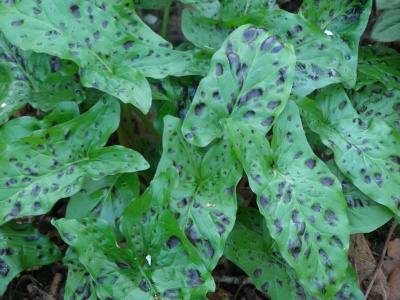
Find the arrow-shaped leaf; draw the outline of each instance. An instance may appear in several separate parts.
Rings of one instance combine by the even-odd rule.
[[[91,109],[86,113],[72,120],[48,129],[36,131],[30,135],[12,143],[1,153],[0,170],[0,204],[0,224],[10,219],[28,215],[38,215],[49,211],[58,199],[71,196],[80,190],[86,178],[99,179],[107,175],[138,171],[148,167],[147,162],[135,151],[118,146],[103,147],[112,132],[116,130],[119,122],[119,108],[118,101],[112,97],[104,97]]]
[[[259,209],[265,218],[271,235],[276,241],[278,250],[289,264],[296,272],[298,278],[302,284],[315,294],[325,298],[335,295],[341,287],[340,283],[344,279],[346,272],[347,251],[349,244],[348,222],[345,210],[346,204],[338,180],[332,175],[327,167],[313,153],[305,137],[297,107],[293,102],[289,101],[285,109],[278,119],[273,130],[273,138],[271,148],[265,137],[250,126],[236,120],[228,119],[223,120],[223,124],[228,135],[240,159],[249,178],[250,186],[257,195]]]
[[[117,97],[124,102],[133,104],[145,113],[149,110],[151,102],[151,94],[149,85],[144,76],[162,78],[184,69],[190,60],[190,56],[170,49],[170,45],[155,34],[138,18],[133,8],[131,1],[126,0],[110,4],[102,2],[80,0],[72,2],[65,0],[61,1],[45,0],[36,3],[25,0],[9,2],[1,2],[0,7],[0,23],[5,34],[12,43],[24,49],[39,52],[43,52],[73,61],[80,66],[80,80],[85,87],[94,87]]]
[[[311,130],[319,134],[323,143],[333,150],[336,164],[344,175],[359,189],[373,200],[387,207],[396,214],[400,215],[400,192],[397,188],[400,184],[400,138],[393,128],[383,121],[376,118],[368,120],[357,114],[343,88],[339,86],[331,86],[320,91],[317,95],[315,101],[305,98],[298,102],[304,113],[305,118]]]
[[[63,239],[75,249],[81,262],[89,272],[91,277],[96,283],[96,291],[101,300],[111,296],[115,299],[199,299],[205,296],[206,291],[214,289],[214,283],[210,273],[206,269],[197,255],[193,247],[180,230],[169,207],[170,194],[177,184],[177,172],[172,167],[166,173],[162,173],[152,181],[150,188],[139,198],[134,201],[125,211],[121,219],[121,229],[126,239],[126,245],[124,249],[117,246],[115,236],[111,227],[106,221],[93,219],[70,220],[64,219],[52,222],[60,232]]]
[[[159,172],[174,166],[179,172],[179,185],[171,194],[171,208],[175,214],[180,227],[195,248],[209,271],[213,270],[223,253],[225,241],[235,222],[237,206],[235,188],[242,174],[242,169],[229,143],[225,140],[212,146],[206,153],[188,143],[181,134],[181,123],[179,119],[171,117],[165,117],[163,144],[163,153],[158,168]]]
[[[183,127],[183,133],[188,141],[197,146],[206,146],[214,139],[222,136],[223,132],[219,123],[221,119],[229,117],[242,120],[246,123],[253,124],[257,130],[267,133],[277,117],[283,109],[290,93],[293,79],[295,59],[292,45],[284,43],[278,36],[269,34],[265,29],[255,27],[251,25],[245,25],[234,31],[224,42],[219,50],[214,54],[208,75],[201,81],[189,111],[185,119]]]

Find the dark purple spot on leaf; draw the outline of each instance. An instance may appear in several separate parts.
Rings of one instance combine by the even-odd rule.
[[[9,272],[10,269],[8,265],[5,261],[1,260],[0,261],[0,275],[6,277]]]
[[[221,76],[223,73],[223,68],[221,64],[219,63],[217,63],[216,66],[216,74],[217,76]]]
[[[203,112],[203,108],[206,106],[205,103],[201,102],[199,103],[195,106],[195,113],[197,116],[201,116]]]
[[[313,169],[315,167],[316,163],[317,162],[313,159],[312,158],[308,159],[305,163],[306,165],[309,169]]]
[[[263,272],[262,269],[258,268],[254,270],[253,274],[255,277],[256,278],[257,278],[262,275]]]
[[[280,233],[282,230],[283,229],[281,223],[278,219],[275,219],[274,224],[275,229],[277,233]]]
[[[267,104],[267,108],[271,109],[272,110],[279,106],[281,103],[281,101],[272,101]]]
[[[275,44],[278,39],[278,37],[276,36],[271,36],[267,38],[266,38],[264,42],[262,43],[261,47],[261,51],[268,51],[271,47],[274,43]]]
[[[178,237],[174,235],[170,237],[166,243],[167,247],[170,249],[174,248],[174,247],[180,243],[181,243],[180,237],[179,239]]]
[[[124,269],[128,269],[130,268],[129,264],[128,264],[121,262],[116,262],[116,265],[120,268]]]
[[[133,41],[128,41],[124,43],[123,46],[125,50],[127,50],[133,46]]]
[[[321,179],[320,183],[321,182],[323,186],[332,186],[334,184],[334,180],[332,178],[326,177],[322,179]]]
[[[235,53],[230,53],[227,55],[231,70],[232,68],[233,70],[233,66],[236,65],[236,67],[239,67],[239,61],[240,63],[239,56]]]
[[[187,284],[191,287],[195,287],[201,285],[203,282],[200,277],[200,272],[197,270],[191,269],[187,269],[189,270],[185,270],[185,274],[188,278],[189,276],[189,281],[187,281]]]
[[[262,122],[261,125],[266,126],[268,126],[272,124],[274,120],[274,117],[272,116],[270,117],[269,117]]]
[[[74,4],[71,4],[70,8],[71,12],[74,16],[76,18],[80,18],[81,16],[78,5],[77,5],[73,3]]]

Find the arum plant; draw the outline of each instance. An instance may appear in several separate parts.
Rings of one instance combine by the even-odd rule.
[[[303,1],[297,15],[278,9],[275,1],[197,0],[183,0],[182,29],[187,41],[175,47],[148,27],[137,14],[138,9],[167,9],[173,1],[34,1],[0,1],[1,120],[0,135],[0,236],[0,293],[5,293],[9,282],[22,271],[61,260],[68,269],[65,299],[203,299],[216,288],[212,273],[222,255],[237,264],[252,280],[257,289],[275,299],[363,299],[355,273],[347,258],[350,233],[371,232],[400,213],[399,120],[399,53],[383,47],[359,47],[360,38],[366,27],[372,4],[370,0],[334,1]],[[68,248],[62,254],[53,242],[28,224],[28,217],[48,215],[58,201],[65,201],[66,213],[50,221]],[[253,206],[245,206],[237,186],[240,181],[248,183],[257,200]],[[317,150],[316,142],[333,155],[325,162]],[[25,107],[34,108],[37,112],[29,117],[14,114]],[[143,129],[140,135],[133,125]]]

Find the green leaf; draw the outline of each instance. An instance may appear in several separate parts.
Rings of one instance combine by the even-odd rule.
[[[377,9],[385,9],[396,8],[400,8],[400,0],[376,0],[376,5]]]
[[[124,102],[133,104],[145,113],[149,110],[151,102],[151,94],[149,85],[144,77],[163,78],[171,74],[182,71],[190,61],[190,56],[184,53],[171,50],[170,44],[159,37],[146,26],[135,13],[131,2],[127,0],[112,4],[80,0],[76,2],[44,0],[37,4],[25,0],[9,3],[3,2],[0,6],[0,23],[5,34],[12,43],[24,49],[47,53],[65,59],[72,60],[80,66],[80,80],[84,86],[98,89],[117,97]]]
[[[373,231],[380,227],[390,220],[393,216],[393,213],[386,207],[375,202],[363,193],[348,180],[339,169],[333,160],[330,160],[324,163],[326,163],[330,170],[338,179],[341,183],[343,192],[348,206],[347,211],[347,215],[349,220],[350,232],[351,234],[362,233],[368,233]]]
[[[51,242],[46,236],[42,235],[39,231],[29,224],[18,224],[12,221],[0,226],[0,295],[4,294],[8,284],[13,278],[23,271],[33,267],[49,264],[59,260],[61,253],[56,245]]]
[[[140,9],[159,9],[164,8],[170,6],[173,1],[174,0],[133,0],[133,5],[134,3],[135,8]]]
[[[395,9],[390,9],[386,10],[380,15],[373,28],[371,34],[371,39],[381,42],[391,42],[400,40],[400,7]]]
[[[132,201],[139,196],[140,189],[138,177],[136,173],[129,173],[125,174],[121,174],[105,177],[99,180],[89,180],[83,185],[81,190],[70,198],[67,207],[66,218],[77,219],[86,218],[100,218],[107,221],[112,227],[116,235],[118,241],[121,241],[122,236],[119,230],[120,217],[125,208],[129,206]]]
[[[156,299],[161,298],[198,299],[205,296],[206,291],[214,289],[214,284],[211,276],[199,259],[190,243],[181,232],[169,207],[170,193],[177,185],[177,172],[171,168],[165,173],[160,174],[142,196],[134,201],[125,211],[121,219],[120,227],[126,238],[126,244],[125,248],[118,247],[113,230],[107,221],[99,219],[91,219],[73,220],[63,219],[51,222],[56,226],[65,242],[73,247],[82,263],[90,274],[92,280],[96,281],[96,293],[102,300],[110,296],[116,299]]]
[[[1,189],[0,198],[0,223],[16,217],[42,214],[49,211],[58,199],[71,196],[80,190],[87,177],[97,180],[107,175],[139,171],[148,167],[147,162],[135,151],[118,146],[103,147],[112,132],[116,130],[119,122],[119,108],[118,101],[110,95],[103,98],[91,109],[86,113],[72,120],[48,129],[36,131],[29,135],[9,145],[1,154],[2,158],[0,162],[0,185]]]
[[[248,14],[254,11],[265,9],[272,9],[275,5],[275,0],[248,0],[244,1],[240,0],[223,0],[221,4],[220,15],[222,20],[226,21],[237,18]]]
[[[396,50],[381,46],[370,46],[366,47],[361,47],[359,51],[359,59],[356,90],[358,88],[378,81],[384,84],[387,89],[399,89],[400,75],[400,55]]]
[[[222,254],[227,236],[234,226],[237,208],[235,188],[242,175],[242,169],[228,141],[224,140],[212,146],[204,153],[200,149],[193,146],[186,141],[181,132],[181,120],[171,117],[165,117],[163,144],[163,153],[158,168],[158,172],[165,170],[173,166],[179,171],[179,185],[171,194],[171,207],[182,231],[194,246],[209,271],[213,270]]]
[[[183,133],[188,141],[197,146],[206,146],[216,138],[221,137],[223,133],[220,124],[221,119],[230,117],[254,125],[257,130],[267,133],[277,117],[283,109],[290,93],[293,80],[295,58],[292,46],[282,41],[279,37],[269,34],[265,29],[257,28],[251,25],[245,25],[235,30],[224,42],[220,49],[214,54],[208,75],[201,81],[183,126]],[[269,72],[264,72],[267,67]]]
[[[23,107],[28,103],[34,107],[43,111],[48,111],[53,109],[65,101],[72,101],[79,103],[84,100],[85,94],[81,87],[75,82],[73,76],[63,76],[65,69],[60,59],[43,54],[40,54],[29,51],[24,51],[8,42],[0,30],[0,71],[2,75],[0,82],[0,96],[1,100],[0,115],[0,125],[6,122],[11,114],[15,111]]]
[[[69,247],[63,259],[64,265],[68,267],[68,274],[65,286],[64,299],[89,300],[97,300],[98,298],[95,290],[96,286],[96,282],[92,279],[84,266],[79,260],[77,255],[75,251],[73,251],[71,247]]]
[[[35,131],[38,130],[51,128],[52,126],[66,122],[74,118],[79,116],[79,109],[75,102],[62,102],[49,114],[45,116],[42,120],[40,118],[36,117],[23,116],[9,121],[0,127],[0,152],[1,152],[13,143],[22,139],[30,135]]]
[[[307,95],[316,89],[321,88],[330,84],[347,81],[355,78],[355,76],[343,55],[342,50],[337,47],[330,37],[325,34],[317,27],[298,15],[289,13],[281,10],[259,10],[240,18],[225,22],[204,18],[192,11],[184,9],[182,17],[182,27],[185,37],[199,48],[210,49],[215,51],[220,48],[223,40],[236,28],[241,25],[250,23],[254,25],[266,28],[269,34],[280,36],[285,42],[289,42],[293,45],[297,60],[292,93],[302,96]]]
[[[319,134],[324,144],[333,150],[335,162],[341,171],[356,187],[373,200],[387,207],[396,214],[400,215],[400,192],[397,188],[400,184],[400,177],[399,173],[400,167],[400,138],[394,130],[383,121],[376,118],[368,120],[357,114],[343,88],[337,85],[322,89],[317,95],[315,101],[305,98],[297,102],[304,112],[304,116],[311,130]]]
[[[187,42],[177,46],[176,50],[184,51],[193,56],[189,64],[183,72],[174,74],[176,76],[201,75],[199,76],[205,77],[209,69],[210,65],[210,61],[212,57],[213,52],[209,50],[200,49],[188,42]]]
[[[347,250],[349,245],[349,237],[348,222],[345,210],[346,206],[339,182],[319,158],[315,156],[307,142],[302,126],[298,110],[294,103],[290,100],[274,126],[272,143],[271,147],[264,135],[256,130],[251,126],[237,120],[227,119],[223,120],[224,127],[238,155],[248,176],[251,189],[258,195],[258,207],[266,220],[270,234],[276,241],[277,247],[286,261],[295,271],[300,282],[308,289],[320,297],[327,298],[336,294],[339,290],[346,273]]]
[[[342,50],[344,56],[353,73],[356,74],[358,57],[358,50],[360,39],[367,25],[372,5],[372,0],[330,1],[321,1],[307,0],[302,2],[300,10],[300,14],[327,34],[332,34],[330,37],[337,47]],[[346,83],[347,86],[352,87],[355,83],[355,79]]]
[[[297,279],[295,272],[279,254],[276,249],[271,247],[264,243],[261,237],[263,233],[259,229],[260,220],[265,221],[258,210],[247,207],[240,207],[236,224],[227,241],[224,255],[244,270],[253,281],[258,289],[266,293],[273,299],[320,299],[305,289]],[[341,282],[342,286],[334,299],[364,299],[362,292],[358,289],[357,276],[349,264],[348,266],[346,278]],[[264,240],[268,233],[264,231]]]
[[[179,2],[183,3],[188,4],[195,9],[198,13],[204,17],[214,19],[219,19],[220,5],[219,1],[217,0],[179,0]]]
[[[396,130],[400,134],[400,91],[397,89],[387,89],[382,83],[374,83],[364,87],[356,92],[352,97],[351,100],[358,114],[362,115],[366,120],[377,118],[383,120]]]

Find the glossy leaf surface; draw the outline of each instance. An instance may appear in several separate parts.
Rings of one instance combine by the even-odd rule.
[[[223,120],[225,129],[230,139],[235,141],[233,145],[238,156],[241,161],[248,176],[251,189],[257,194],[258,207],[265,218],[271,235],[276,241],[278,250],[288,263],[295,271],[301,283],[315,294],[325,298],[335,295],[341,287],[340,283],[346,275],[346,265],[342,263],[347,259],[346,253],[349,245],[348,221],[345,210],[346,204],[338,181],[324,164],[312,151],[306,140],[300,119],[299,112],[294,102],[289,101],[285,109],[279,117],[273,129],[273,137],[271,147],[264,135],[239,121],[228,119]]]
[[[339,86],[332,86],[321,91],[316,97],[316,102],[305,98],[298,102],[304,113],[305,118],[310,128],[319,134],[324,144],[333,150],[335,162],[343,174],[359,189],[373,200],[387,207],[398,216],[400,209],[400,192],[397,188],[400,184],[400,139],[396,132],[385,122],[376,118],[368,120],[357,114],[343,88]]]
[[[342,49],[343,55],[354,74],[356,74],[358,58],[358,51],[360,39],[367,25],[372,5],[372,0],[331,1],[321,1],[307,0],[302,2],[300,10],[300,14],[327,34],[339,49]],[[355,78],[346,84],[350,87],[354,86]]]
[[[314,90],[333,83],[342,82],[356,78],[354,74],[343,55],[342,50],[336,46],[332,39],[321,30],[300,16],[280,10],[262,10],[251,13],[243,17],[226,22],[203,18],[194,12],[189,10],[184,10],[182,18],[183,30],[185,37],[197,46],[206,49],[219,49],[224,39],[238,26],[250,23],[267,29],[269,34],[280,36],[285,42],[289,42],[293,45],[296,56],[296,70],[294,80],[292,93],[297,95],[304,96],[310,93]]]
[[[275,119],[283,109],[290,93],[293,80],[295,58],[292,46],[282,41],[279,37],[269,34],[266,30],[249,25],[236,29],[224,42],[220,49],[214,54],[208,75],[201,81],[183,126],[183,134],[188,141],[197,146],[206,146],[214,139],[222,136],[223,132],[219,123],[222,118],[232,118],[242,120],[246,123],[252,124],[261,132],[267,133],[271,127]]]
[[[1,207],[0,211],[1,223],[13,218],[29,215],[38,215],[49,211],[58,199],[71,196],[80,190],[87,177],[97,180],[107,175],[114,175],[118,173],[136,172],[147,168],[148,164],[137,152],[118,146],[113,146],[102,148],[118,125],[119,119],[119,104],[115,98],[107,96],[103,98],[88,112],[72,120],[51,128],[37,131],[11,144],[1,153],[2,159],[0,163],[0,185],[1,189],[0,198]]]
[[[393,217],[393,213],[386,207],[375,202],[365,195],[346,178],[336,165],[333,160],[328,160],[326,164],[334,175],[336,176],[341,183],[343,193],[346,199],[347,205],[347,215],[349,220],[350,232],[351,234],[362,233],[369,233],[383,225]]]
[[[47,237],[42,234],[30,224],[18,224],[12,221],[0,226],[0,295],[4,293],[10,281],[21,272],[33,267],[49,264],[55,262],[60,258],[61,254],[57,246],[50,241]]]
[[[181,132],[182,122],[178,119],[166,116],[165,120],[163,142],[163,153],[158,168],[159,172],[174,166],[179,172],[179,183],[176,189],[171,194],[171,207],[182,231],[194,246],[209,271],[213,270],[223,252],[225,241],[235,222],[237,206],[235,188],[242,174],[242,169],[228,141],[224,140],[214,145],[205,152],[188,143],[184,138]]]
[[[43,52],[73,61],[80,66],[80,80],[85,87],[93,87],[108,93],[127,103],[132,103],[145,113],[149,110],[151,102],[151,96],[149,84],[144,77],[162,78],[184,69],[190,59],[189,55],[171,50],[170,44],[151,31],[140,19],[134,11],[130,1],[122,1],[112,4],[107,4],[94,1],[81,1],[70,2],[65,0],[61,1],[44,0],[38,4],[25,0],[13,2],[3,1],[0,5],[0,21],[4,33],[12,43],[24,49],[39,52]]]

